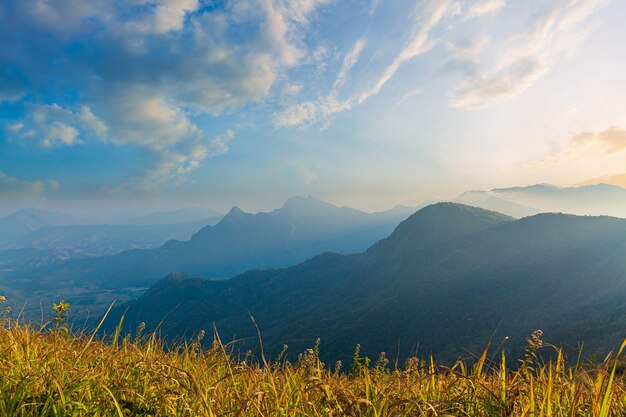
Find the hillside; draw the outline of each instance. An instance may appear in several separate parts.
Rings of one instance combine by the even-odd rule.
[[[128,309],[125,321],[131,328],[144,321],[152,330],[163,320],[160,330],[167,338],[193,334],[215,323],[224,339],[254,339],[255,331],[247,312],[252,314],[261,327],[266,351],[276,355],[284,342],[297,352],[311,345],[316,338],[321,338],[326,360],[350,358],[350,347],[360,343],[365,354],[373,356],[381,351],[396,352],[403,358],[416,350],[450,361],[466,349],[477,351],[493,336],[497,342],[508,336],[507,346],[519,355],[526,335],[538,328],[543,329],[548,340],[556,342],[566,323],[568,327],[626,304],[626,220],[607,217],[583,217],[555,214],[542,214],[515,221],[504,215],[458,204],[440,203],[422,209],[400,224],[392,234],[361,254],[343,255],[327,253],[287,269],[248,272],[227,281],[218,282],[181,275],[170,276],[156,284],[140,299],[119,308],[110,316],[109,326],[117,322],[122,312]],[[594,348],[609,349],[625,335],[614,333],[597,335]],[[572,344],[576,341],[565,337],[561,340]]]

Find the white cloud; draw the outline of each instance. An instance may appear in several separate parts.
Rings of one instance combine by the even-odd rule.
[[[184,24],[185,15],[198,9],[199,5],[199,0],[168,0],[155,3],[154,21],[153,19],[152,30],[156,33],[164,33],[172,31],[181,30]]]
[[[515,36],[507,42],[510,46],[506,50],[488,69],[481,73],[472,75],[461,82],[454,91],[450,103],[452,107],[471,109],[481,108],[508,100],[525,91],[550,70],[559,59],[573,52],[595,26],[585,23],[604,2],[603,0],[565,0],[553,3],[541,13],[535,16],[528,32]]]
[[[435,3],[428,3],[421,9],[417,20],[412,30],[413,34],[408,42],[392,62],[384,71],[372,87],[364,91],[358,92],[343,100],[339,98],[337,88],[343,84],[349,71],[356,64],[366,42],[361,38],[356,41],[351,49],[345,56],[337,78],[332,89],[328,95],[319,99],[289,105],[274,114],[274,122],[277,127],[304,126],[324,120],[336,113],[347,111],[357,104],[361,104],[372,96],[377,95],[383,87],[395,74],[402,64],[426,52],[434,45],[434,41],[430,38],[430,33],[446,14],[454,9],[448,0]]]
[[[430,3],[426,5],[426,9],[422,12],[413,30],[414,34],[410,40],[394,60],[383,72],[378,80],[371,89],[365,91],[359,95],[358,102],[362,103],[370,97],[379,93],[383,87],[395,74],[402,64],[426,52],[431,49],[434,43],[430,36],[431,31],[451,9],[451,3],[448,1],[442,1]]]
[[[20,100],[25,94],[24,89],[19,86],[12,83],[7,80],[0,79],[0,103],[5,102],[14,102]],[[2,69],[0,66],[0,72]]]
[[[163,151],[180,142],[199,134],[198,129],[189,119],[184,111],[179,107],[167,102],[166,96],[153,94],[141,87],[130,89],[103,93],[98,104],[103,112],[103,118],[108,121],[110,128],[106,139],[116,144],[132,144],[146,147],[155,151]]]
[[[350,109],[354,103],[350,101],[342,101],[338,99],[334,91],[328,96],[316,101],[311,101],[299,103],[285,107],[274,115],[274,122],[276,126],[281,127],[299,126],[314,123],[322,120],[336,113],[342,112]]]
[[[399,100],[393,105],[392,109],[395,109],[411,98],[421,94],[423,93],[423,89],[417,88],[410,91],[409,91],[402,96],[400,100]]]
[[[42,145],[49,148],[57,145],[61,146],[64,145],[71,146],[84,143],[83,141],[78,138],[80,132],[74,127],[58,121],[54,121],[45,127],[45,132],[42,141]]]
[[[449,69],[459,71],[466,75],[473,75],[477,72],[481,54],[484,48],[485,48],[491,39],[487,36],[482,36],[469,40],[467,42],[454,44],[453,42],[448,43],[447,48],[449,52],[449,56],[445,66]]]
[[[184,176],[199,167],[203,160],[223,155],[229,151],[228,144],[235,136],[235,131],[229,130],[224,133],[209,139],[200,136],[191,141],[183,142],[176,146],[158,153],[156,162],[150,169],[138,178],[126,185],[129,188],[137,188],[142,191],[147,191],[152,192],[156,191],[161,183],[169,182],[180,183],[185,181]]]
[[[574,146],[578,146],[590,144],[598,144],[604,147],[607,153],[611,153],[620,152],[626,150],[626,129],[616,126],[612,126],[600,132],[581,132],[574,135],[573,140]]]
[[[20,122],[16,122],[18,123],[10,123],[6,125],[7,130],[12,133],[16,133],[23,129],[24,128],[24,124]]]
[[[47,105],[29,105],[27,115],[21,122],[11,123],[6,126],[10,135],[19,140],[36,140],[42,146],[50,148],[60,146],[72,146],[83,144],[84,140],[81,136],[81,132],[100,137],[107,132],[107,128],[103,121],[93,114],[88,106],[81,106],[76,110],[68,109],[54,103]]]
[[[191,120],[194,116],[208,114],[216,115],[266,97],[279,76],[288,68],[315,60],[320,69],[328,57],[324,47],[313,47],[310,52],[304,39],[315,10],[333,0],[245,0],[227,1],[218,8],[202,9],[200,0],[66,0],[8,0],[0,4],[0,41],[17,37],[22,41],[0,49],[0,60],[8,62],[35,85],[60,85],[79,92],[82,105],[50,104],[26,104],[27,113],[24,119],[6,124],[4,129],[15,138],[49,147],[74,146],[93,139],[118,145],[131,145],[145,147],[157,162],[147,170],[152,178],[170,178],[190,172],[206,158],[226,153],[233,132],[207,141],[205,133]],[[0,75],[0,101],[20,97],[23,91],[12,92],[2,84],[8,80]],[[283,92],[294,97],[301,91],[302,85],[293,84]],[[50,58],[61,64],[50,68]],[[73,47],[73,54],[67,54],[67,46]],[[45,101],[49,97],[37,97],[37,102]],[[18,57],[29,57],[21,62]]]
[[[339,73],[335,82],[333,88],[337,88],[345,83],[348,73],[357,62],[362,51],[366,44],[365,38],[359,38],[354,44],[352,48],[349,53],[345,56],[340,69]]]
[[[465,14],[464,20],[468,20],[473,18],[480,17],[487,15],[494,15],[501,11],[501,10],[505,5],[505,0],[477,0],[472,3]]]
[[[0,170],[0,202],[7,202],[12,203],[28,201],[43,196],[47,191],[58,189],[59,185],[56,181],[25,181],[8,175]]]
[[[552,154],[540,161],[524,167],[522,169],[531,169],[541,167],[566,164],[581,158],[590,157],[595,157],[599,155],[604,155],[617,154],[626,151],[626,129],[618,126],[612,126],[602,131],[593,132],[589,131],[573,133],[569,142],[563,150]]]
[[[301,84],[289,84],[289,83],[282,86],[281,91],[282,95],[293,96],[298,95],[303,89],[304,86]]]
[[[368,13],[370,17],[374,16],[380,4],[380,0],[371,0],[369,11]]]

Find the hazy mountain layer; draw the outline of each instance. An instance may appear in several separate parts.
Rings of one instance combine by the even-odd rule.
[[[296,197],[288,200],[281,208],[268,213],[248,214],[235,207],[216,225],[202,228],[187,241],[171,240],[158,249],[127,251],[114,256],[70,261],[62,265],[51,268],[16,273],[13,281],[16,286],[83,286],[88,285],[109,288],[116,288],[151,284],[169,272],[180,271],[212,277],[226,278],[252,268],[271,268],[291,265],[328,250],[350,253],[362,251],[374,242],[390,233],[397,224],[411,213],[413,209],[399,207],[385,212],[370,214],[346,207],[339,207],[311,198]]]
[[[35,209],[32,208],[19,211],[1,219],[0,220],[0,249],[12,244],[24,237],[33,231],[48,226],[62,226],[88,224],[83,220],[79,219],[72,216],[60,213]]]
[[[136,217],[123,221],[122,224],[133,225],[168,225],[201,221],[208,219],[213,219],[220,218],[223,214],[207,208],[184,208],[172,211],[156,212]]]
[[[610,316],[615,320],[606,332],[597,331],[589,342],[590,349],[606,349],[624,337],[626,302],[626,220],[608,217],[581,217],[558,214],[542,214],[515,221],[504,215],[458,204],[442,203],[424,208],[401,223],[391,235],[359,255],[323,254],[296,266],[285,269],[247,272],[228,281],[214,281],[178,274],[169,276],[156,284],[141,298],[117,309],[110,317],[107,326],[111,328],[127,308],[126,325],[133,327],[143,320],[152,330],[163,320],[160,330],[167,337],[192,336],[202,329],[210,331],[215,322],[223,340],[246,339],[238,345],[245,349],[256,346],[256,332],[247,313],[252,314],[261,327],[265,351],[275,355],[285,342],[295,354],[310,346],[320,336],[325,360],[349,359],[354,346],[359,342],[367,355],[374,356],[383,350],[391,357],[404,357],[415,350],[450,360],[468,350],[479,352],[492,336],[496,345],[507,336],[506,347],[519,354],[527,335],[541,327],[548,341],[574,343],[586,334],[576,334],[579,329],[602,329],[597,325]]]
[[[582,215],[609,215],[619,217],[626,217],[626,189],[617,186],[605,184],[589,185],[577,187],[560,187],[544,184],[538,184],[533,186],[523,187],[500,188],[487,191],[471,191],[464,193],[457,198],[457,202],[468,204],[487,209],[499,211],[518,218],[543,212],[559,212]]]
[[[125,250],[139,248],[152,248],[162,246],[166,241],[174,239],[187,240],[196,232],[205,226],[217,223],[220,219],[219,217],[184,223],[156,225],[98,225],[46,227],[33,231],[10,246],[11,250],[24,248],[42,251],[46,250],[71,252],[77,257],[88,257],[110,255],[118,253]]]

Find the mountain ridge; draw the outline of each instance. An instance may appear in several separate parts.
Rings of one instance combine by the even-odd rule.
[[[415,343],[419,343],[424,353],[451,360],[465,349],[480,351],[490,337],[509,337],[510,350],[521,355],[526,335],[538,328],[557,336],[564,322],[576,326],[583,311],[598,311],[604,305],[626,306],[626,273],[626,220],[612,217],[586,217],[558,214],[542,214],[517,220],[488,211],[451,203],[443,203],[420,210],[396,228],[383,245],[379,243],[359,254],[345,255],[326,253],[289,268],[248,271],[229,280],[218,282],[195,279],[192,291],[183,280],[166,284],[176,286],[177,297],[171,297],[163,286],[160,293],[148,292],[141,298],[124,306],[130,327],[144,320],[149,328],[162,319],[166,309],[170,312],[160,328],[164,335],[174,337],[197,332],[213,321],[225,340],[244,338],[243,349],[253,346],[255,331],[248,316],[249,311],[261,328],[267,354],[276,354],[285,343],[296,353],[312,345],[317,337],[321,338],[326,360],[348,360],[354,346],[359,342],[364,353],[374,357],[381,351],[394,351],[399,348],[402,357],[408,355]],[[432,228],[413,228],[412,244],[408,245],[404,229],[415,224],[432,222],[434,213],[439,225],[455,224],[466,218],[465,230],[475,230],[445,239],[432,238]],[[591,347],[605,349],[617,341],[607,336]],[[575,335],[570,334],[555,342],[574,343]],[[115,323],[121,308],[112,314],[110,323]]]
[[[66,282],[82,282],[90,285],[123,287],[150,284],[171,271],[184,271],[191,274],[220,278],[232,276],[252,268],[267,268],[285,266],[299,262],[324,251],[359,252],[389,233],[404,217],[404,211],[382,212],[370,214],[346,207],[338,207],[311,197],[289,200],[280,208],[270,212],[246,213],[237,207],[230,210],[217,224],[201,228],[187,241],[170,240],[157,249],[145,250],[130,250],[111,257],[71,261],[48,270],[27,273],[39,273],[47,283]]]

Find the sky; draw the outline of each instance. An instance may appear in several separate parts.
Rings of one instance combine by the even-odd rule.
[[[3,0],[0,4],[0,213],[28,206],[90,212],[205,206],[224,211],[236,204],[250,212],[276,207],[292,195],[312,195],[337,204],[372,210],[452,198],[466,190],[548,183],[567,186],[605,182],[626,187],[626,25],[626,2],[614,0],[230,0]]]

